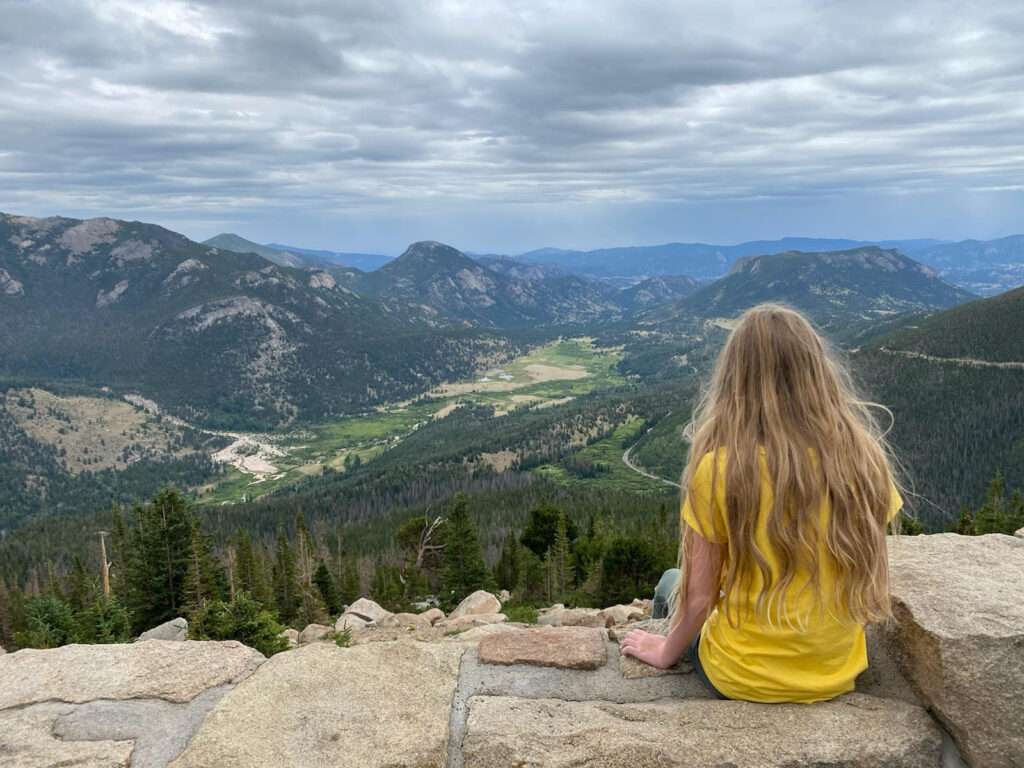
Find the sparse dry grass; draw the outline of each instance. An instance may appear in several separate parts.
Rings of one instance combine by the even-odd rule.
[[[112,399],[84,397],[61,397],[37,388],[8,390],[4,406],[19,425],[33,439],[53,446],[64,453],[60,458],[69,473],[76,474],[86,470],[95,471],[107,468],[122,469],[139,459],[179,457],[193,451],[180,445],[181,428],[167,420],[160,421],[155,417],[128,403]]]

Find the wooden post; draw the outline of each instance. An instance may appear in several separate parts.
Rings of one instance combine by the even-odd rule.
[[[100,537],[102,568],[102,582],[104,599],[109,600],[110,591],[109,586],[109,564],[107,560],[105,545],[105,536],[108,532],[102,531],[97,533]]]

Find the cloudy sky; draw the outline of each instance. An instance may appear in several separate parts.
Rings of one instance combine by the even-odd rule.
[[[110,216],[157,222],[197,239],[230,230],[254,240],[344,251],[400,252],[412,240],[438,239],[470,251],[515,253],[546,245],[581,248],[674,241],[730,243],[783,236],[990,238],[1024,231],[1024,16],[1018,1],[790,0],[495,2],[491,0],[279,0],[0,0],[0,211],[33,215]]]

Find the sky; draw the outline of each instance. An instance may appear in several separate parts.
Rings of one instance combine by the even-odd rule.
[[[669,242],[733,243],[786,236],[983,239],[1024,232],[1024,17],[1018,1],[760,0],[495,2],[491,0],[293,0],[137,1],[119,0],[0,0],[0,211],[27,215],[106,216],[159,223],[199,240],[227,230],[256,241],[341,251],[398,254],[411,241],[433,239],[473,252],[518,253],[544,246],[584,249]]]

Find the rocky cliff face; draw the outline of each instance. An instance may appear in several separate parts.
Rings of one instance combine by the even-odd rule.
[[[442,634],[429,620],[387,615],[368,601],[357,605],[362,611],[355,648],[318,640],[267,659],[236,643],[146,641],[127,646],[73,646],[47,651],[20,651],[0,658],[0,759],[1,766],[303,766],[307,765],[452,767],[563,766],[720,766],[949,767],[964,765],[944,726],[972,768],[1024,765],[1020,701],[1024,688],[1024,615],[1019,598],[1024,576],[1024,539],[997,535],[973,538],[941,535],[890,542],[897,624],[869,631],[870,669],[858,679],[856,692],[814,705],[770,705],[714,700],[686,665],[652,675],[636,674],[620,655],[616,641],[645,608],[640,604],[571,616],[582,625],[527,627],[501,622],[493,600],[482,596],[450,623],[487,616],[476,628]],[[554,609],[554,625],[572,613]]]

